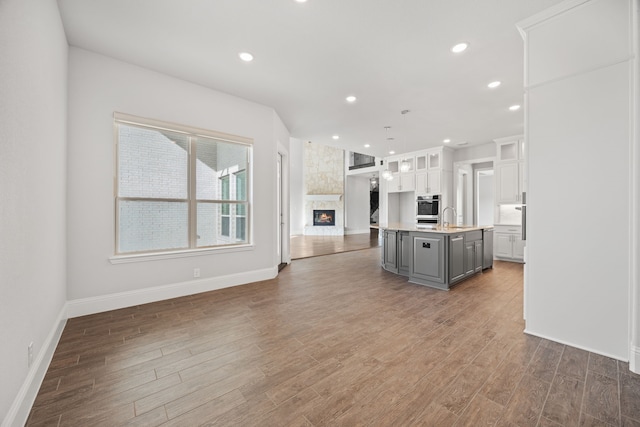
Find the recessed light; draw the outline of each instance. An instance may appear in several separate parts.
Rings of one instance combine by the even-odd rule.
[[[392,151],[389,151],[390,156],[391,155],[395,154],[395,151],[391,150]]]
[[[513,105],[509,107],[509,110],[512,111],[516,111],[520,109],[522,107],[519,105]]]
[[[252,54],[247,52],[240,52],[239,55],[240,59],[246,62],[251,62],[254,58]]]
[[[355,102],[357,98],[355,96],[351,95],[349,96],[347,96],[346,99],[347,102],[351,103]]]
[[[490,88],[496,88],[501,85],[501,82],[499,81],[494,81],[486,85]]]
[[[459,43],[457,44],[451,48],[451,51],[454,53],[460,53],[467,49],[468,45],[468,43]]]
[[[331,137],[335,140],[338,140],[339,139],[339,135],[334,135]]]
[[[295,0],[296,2],[300,3],[304,3],[308,0]]]
[[[449,138],[445,139],[444,138],[443,143],[447,144],[445,143],[450,143],[451,141],[451,139],[447,139]]]
[[[369,148],[370,146],[370,144],[364,144],[365,149],[366,148]]]

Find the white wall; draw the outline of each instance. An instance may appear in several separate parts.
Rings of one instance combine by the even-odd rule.
[[[101,298],[111,294],[126,293],[120,303],[130,295],[140,295],[151,288],[193,282],[193,268],[200,268],[202,288],[220,278],[244,282],[252,272],[256,278],[276,275],[277,267],[274,263],[276,250],[276,161],[279,142],[287,148],[289,136],[275,115],[273,109],[87,51],[71,47],[69,54],[69,100],[68,215],[68,299],[88,303],[87,298]],[[208,255],[111,265],[109,258],[114,254],[114,207],[113,192],[114,158],[113,116],[115,111],[254,138],[252,189],[253,194],[252,229],[255,246],[247,251],[224,251]],[[188,285],[174,288],[188,289]]]
[[[638,113],[631,110],[631,87],[630,0],[602,0],[584,2],[579,8],[574,0],[560,5],[571,9],[561,14],[552,13],[535,17],[519,25],[526,29],[527,123],[526,130],[528,170],[528,255],[526,279],[526,332],[625,360],[629,358],[630,210],[631,144],[630,119]],[[606,195],[606,219],[596,224],[607,224],[606,229],[595,227],[592,215],[594,195]]]
[[[370,233],[370,185],[369,178],[360,176],[346,176],[346,190],[345,194],[346,212],[346,225],[345,234]]]
[[[400,192],[388,193],[388,205],[389,206],[388,213],[388,223],[404,223],[413,224],[416,220],[416,197],[414,192],[410,191],[411,192]],[[381,180],[382,183],[385,180]],[[381,195],[382,200],[382,192]]]
[[[298,139],[291,138],[290,143],[290,154],[289,158],[290,170],[290,205],[291,235],[302,235],[304,230],[304,149],[303,142]]]
[[[56,2],[52,0],[2,0],[0,5],[0,144],[2,151],[0,158],[0,374],[0,419],[3,425],[23,425],[49,361],[45,353],[57,344],[57,334],[63,325],[61,316],[66,298],[65,204],[66,190],[67,53],[68,49]],[[30,342],[34,343],[35,363],[29,371],[27,360],[27,348]]]

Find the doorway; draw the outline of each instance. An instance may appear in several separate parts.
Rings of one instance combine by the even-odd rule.
[[[486,158],[454,163],[454,174],[455,206],[458,224],[465,225],[493,225],[494,221],[494,179],[493,158]]]

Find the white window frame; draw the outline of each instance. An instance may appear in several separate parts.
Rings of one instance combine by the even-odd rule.
[[[128,262],[202,255],[214,252],[234,252],[240,250],[249,250],[253,247],[252,218],[252,187],[251,183],[253,139],[204,129],[114,112],[114,157],[115,161],[114,188],[114,256],[110,257],[110,261],[114,264]],[[189,140],[188,161],[188,198],[184,201],[188,202],[188,227],[189,231],[188,248],[173,250],[158,250],[134,252],[118,253],[119,235],[119,215],[118,204],[119,200],[156,200],[150,198],[118,197],[118,140],[120,124],[128,125],[186,134]],[[199,138],[209,138],[224,142],[246,146],[247,150],[246,170],[246,200],[197,200],[196,195],[196,142]],[[230,210],[235,211],[235,206],[239,204],[245,205],[246,241],[238,243],[231,241],[235,234],[235,228],[231,223],[235,223],[234,216],[230,215],[230,241],[226,243],[203,247],[197,247],[197,202],[220,204],[230,204]],[[228,177],[235,176],[232,172]]]

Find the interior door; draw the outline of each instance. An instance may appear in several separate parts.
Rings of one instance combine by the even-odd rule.
[[[282,203],[282,187],[283,183],[282,174],[282,154],[278,152],[277,163],[277,200],[276,204],[277,210],[277,214],[276,216],[278,221],[277,230],[277,259],[279,264],[287,261],[284,260],[283,241],[284,223]]]

